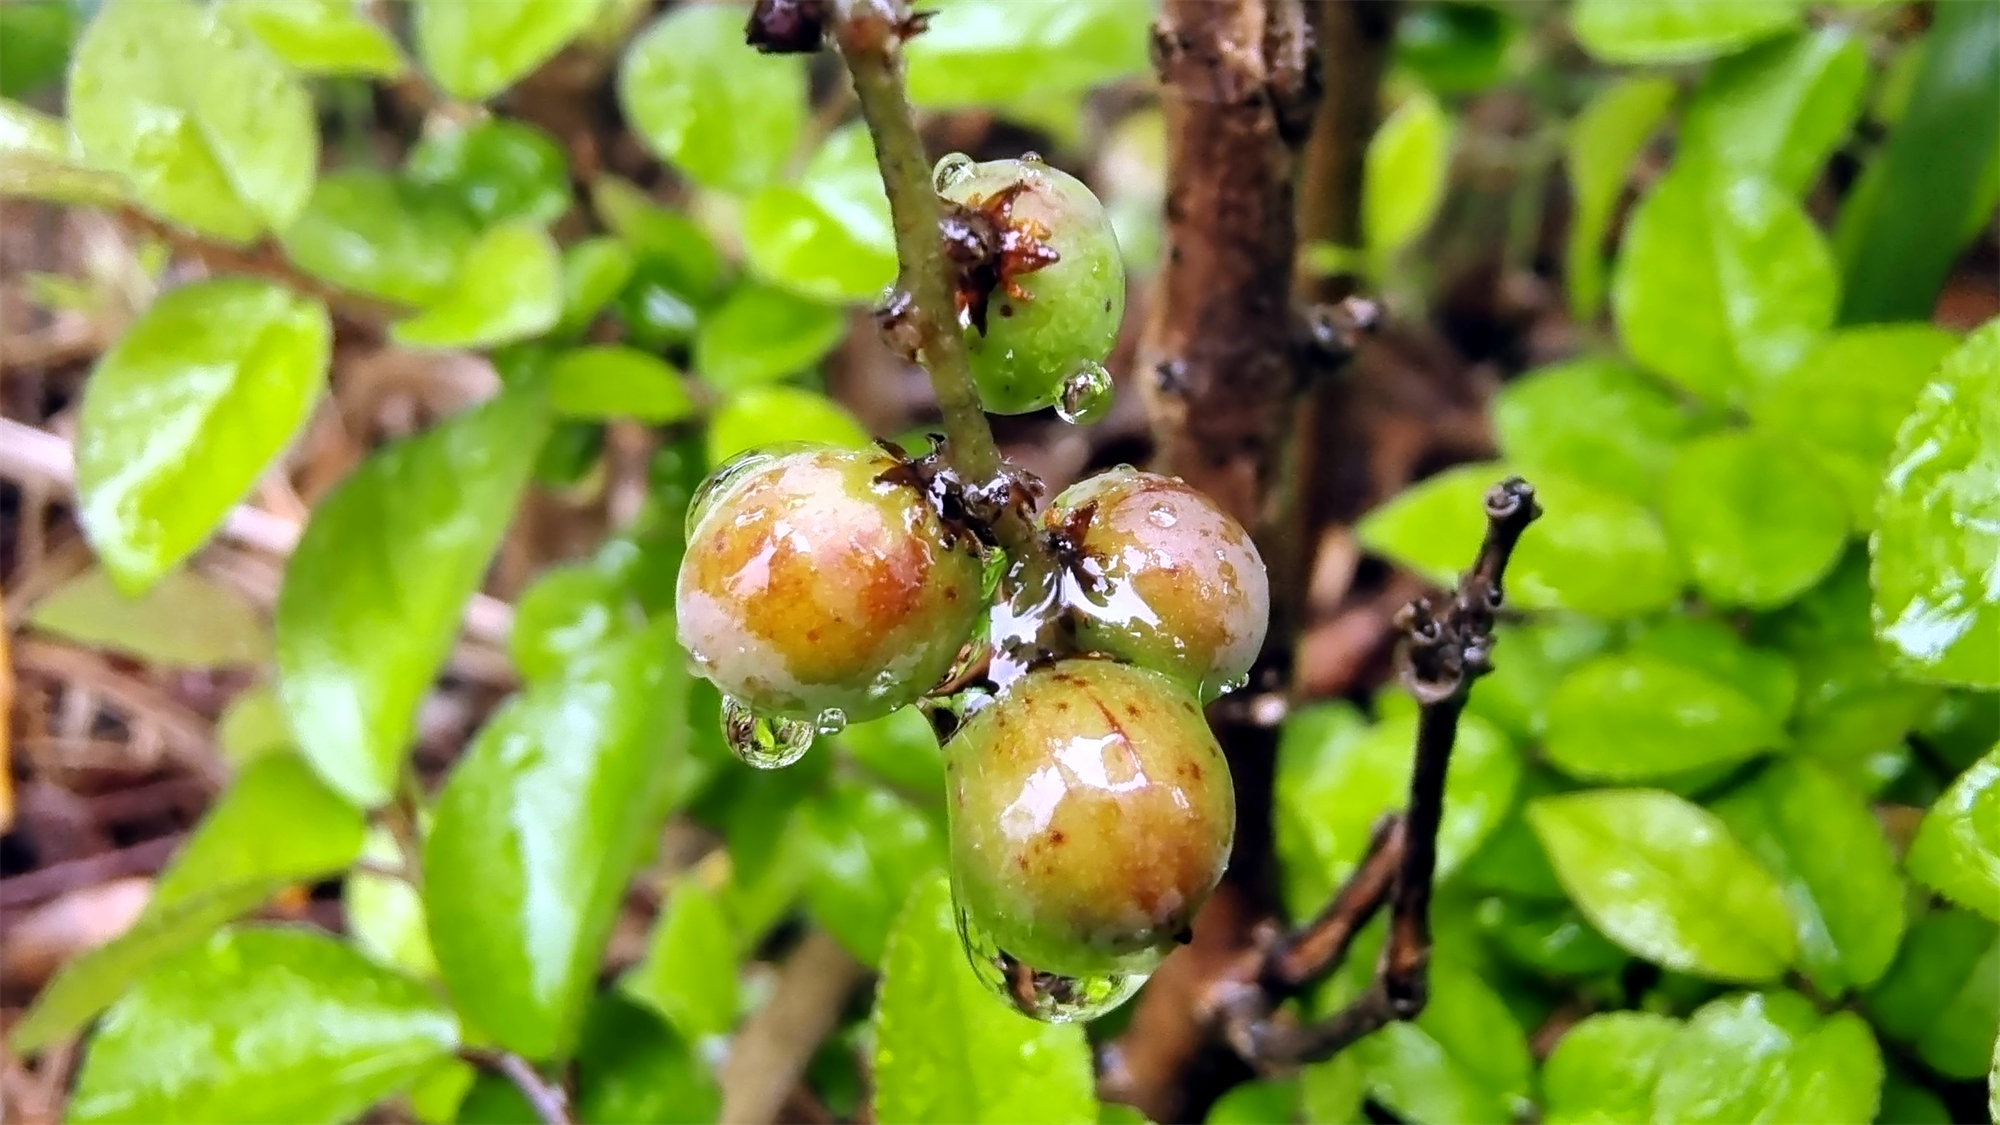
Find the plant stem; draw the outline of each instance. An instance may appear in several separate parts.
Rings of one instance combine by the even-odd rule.
[[[525,1059],[511,1052],[495,1050],[471,1050],[462,1053],[462,1057],[475,1065],[506,1078],[517,1088],[534,1112],[541,1125],[575,1125],[575,1118],[571,1115],[567,1094],[560,1086],[546,1078]]]
[[[902,0],[848,0],[842,4],[836,38],[851,75],[862,115],[873,137],[877,161],[891,207],[900,270],[899,283],[912,297],[914,324],[923,364],[929,375],[943,415],[947,459],[971,484],[991,483],[1002,471],[1002,459],[977,396],[959,326],[950,282],[939,244],[940,210],[928,159],[905,91],[899,50],[909,12]]]

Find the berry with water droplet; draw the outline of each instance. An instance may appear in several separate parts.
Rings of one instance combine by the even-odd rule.
[[[1113,380],[1108,370],[1101,363],[1084,363],[1064,381],[1056,408],[1057,414],[1063,421],[1075,425],[1090,425],[1102,420],[1110,411],[1115,395]]]
[[[1172,675],[1208,698],[1239,684],[1262,648],[1269,617],[1269,581],[1259,553],[1246,531],[1207,497],[1178,479],[1126,468],[1113,470],[1077,483],[1059,495],[1044,516],[1069,571],[1070,607],[1077,616],[1076,640],[1083,650],[1100,652]]]
[[[1193,695],[1164,675],[1112,661],[1070,658],[1029,672],[968,721],[945,746],[951,861],[955,892],[969,927],[990,939],[995,950],[1037,973],[1080,979],[1147,972],[1185,932],[1223,872],[1234,833],[1234,798],[1228,767]]]
[[[907,466],[883,452],[805,446],[724,467],[733,479],[705,493],[679,573],[677,603],[679,639],[702,674],[757,715],[819,723],[830,709],[855,722],[875,717],[916,700],[948,671],[982,610],[983,563],[963,536],[949,534],[927,496],[908,482]]]
[[[1006,160],[968,164],[948,156],[936,179],[939,191],[951,204],[942,230],[947,258],[956,267],[958,298],[973,372],[985,409],[1002,414],[1024,413],[1058,404],[1066,380],[1086,364],[1103,362],[1115,342],[1125,305],[1125,270],[1114,232],[1100,202],[1080,180],[1038,161]]]

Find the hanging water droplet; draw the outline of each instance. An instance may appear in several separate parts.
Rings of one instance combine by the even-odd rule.
[[[1088,425],[1100,421],[1109,411],[1113,403],[1114,389],[1111,374],[1102,364],[1086,363],[1064,382],[1056,409],[1058,414],[1064,421],[1074,425]]]
[[[685,533],[691,536],[702,518],[717,499],[733,485],[758,468],[776,459],[774,449],[758,449],[744,452],[726,461],[710,473],[698,486],[690,498],[686,514]]]
[[[941,193],[970,173],[974,163],[971,157],[963,153],[953,152],[941,157],[934,167],[933,176],[934,189]]]
[[[1248,671],[1229,679],[1203,682],[1198,693],[1202,703],[1207,704],[1222,696],[1239,690],[1248,684],[1249,676]]]
[[[827,708],[819,713],[816,724],[818,733],[824,735],[836,735],[845,729],[848,723],[847,713],[838,708]]]
[[[818,732],[813,721],[760,716],[739,699],[725,694],[722,709],[722,722],[725,740],[734,754],[747,764],[760,769],[775,769],[788,766],[799,760],[811,746]]]
[[[1074,976],[1038,971],[1001,950],[980,924],[961,907],[955,910],[960,938],[976,977],[996,996],[1024,1014],[1046,1022],[1059,1023],[1093,1020],[1115,1009],[1135,994],[1148,978],[1150,972],[1125,972]]]

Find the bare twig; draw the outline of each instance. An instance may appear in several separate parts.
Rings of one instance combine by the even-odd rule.
[[[177,833],[104,853],[48,865],[33,871],[0,879],[0,913],[16,912],[53,899],[75,890],[94,886],[124,877],[157,873],[185,839],[185,835]]]
[[[823,930],[813,930],[781,967],[770,1000],[748,1021],[737,1036],[721,1075],[722,1103],[719,1120],[725,1125],[767,1125],[775,1120],[816,1049],[836,1025],[847,998],[869,971]]]
[[[575,1120],[570,1111],[568,1094],[561,1086],[546,1078],[525,1059],[511,1052],[495,1050],[470,1050],[462,1053],[462,1057],[477,1066],[504,1077],[517,1088],[543,1125],[575,1125]]]

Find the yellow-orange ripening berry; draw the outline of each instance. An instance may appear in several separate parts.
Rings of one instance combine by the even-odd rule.
[[[1021,677],[945,745],[952,868],[960,909],[1006,953],[1040,971],[1074,976],[1147,971],[1186,929],[1223,874],[1233,837],[1235,805],[1228,767],[1193,695],[1163,675],[1113,661],[1077,658],[1042,667]]]
[[[778,453],[755,453],[719,471],[728,478],[700,499],[679,574],[677,604],[679,639],[704,676],[762,716],[811,719],[833,709],[858,722],[915,701],[947,672],[982,609],[982,566],[968,539],[952,546],[931,503],[916,488],[897,479],[898,462],[879,452],[829,448],[794,448]]]
[[[1124,468],[1081,481],[1059,495],[1046,516],[1050,526],[1073,540],[1076,595],[1071,602],[1079,618],[1077,637],[1080,646],[1170,674],[1209,697],[1241,683],[1261,649],[1269,622],[1269,583],[1263,562],[1247,531],[1205,496],[1178,479]]]

